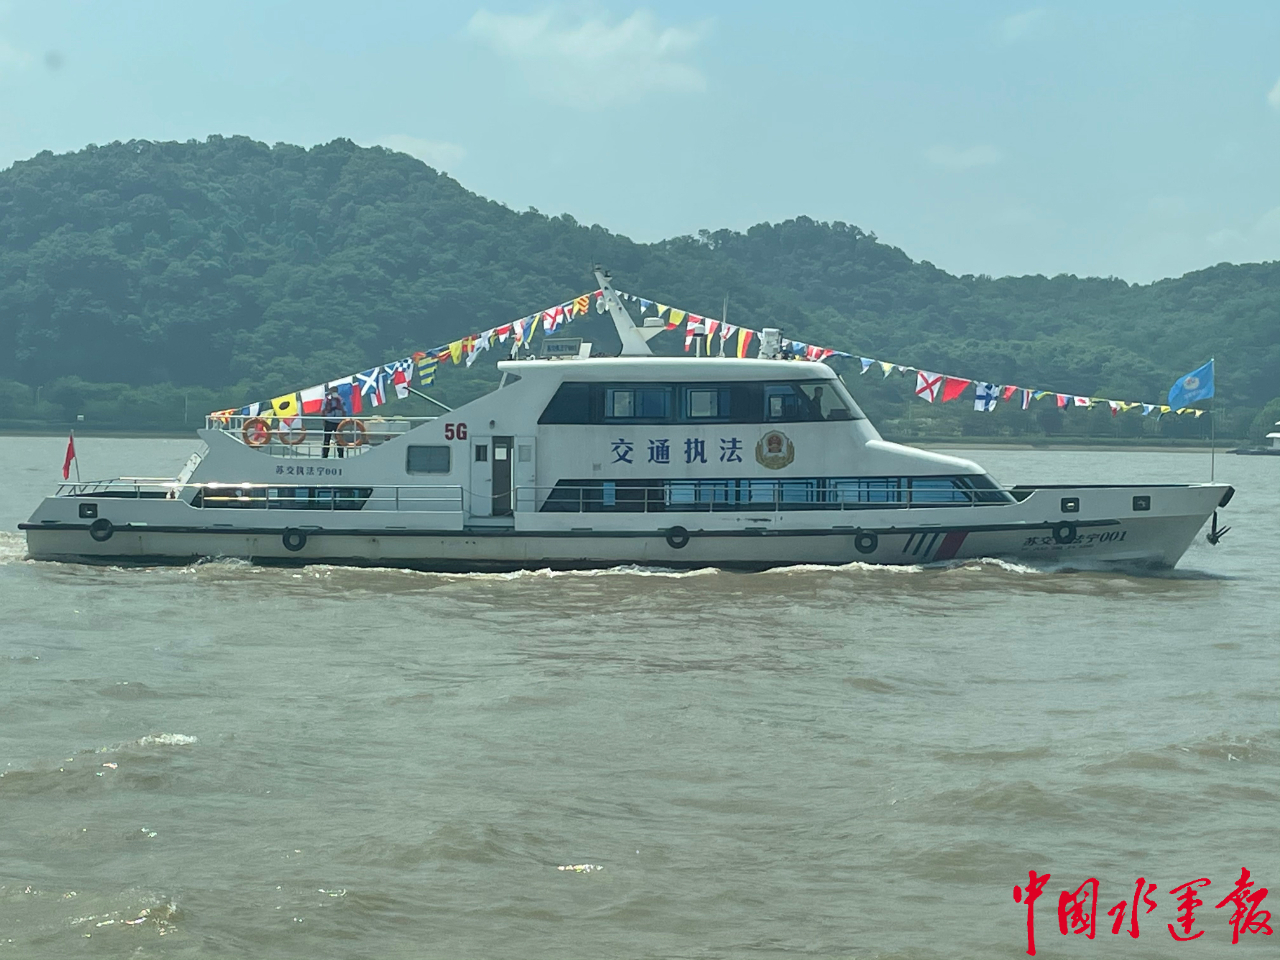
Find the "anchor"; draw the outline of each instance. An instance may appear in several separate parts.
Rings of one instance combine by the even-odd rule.
[[[1230,531],[1230,527],[1226,526],[1219,529],[1216,509],[1212,516],[1212,523],[1210,532],[1206,534],[1207,541],[1212,545],[1217,545],[1222,538]]]

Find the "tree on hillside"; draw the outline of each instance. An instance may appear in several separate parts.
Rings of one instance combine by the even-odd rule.
[[[34,386],[65,378],[138,387],[166,383],[223,392],[230,403],[316,382],[511,320],[591,288],[590,264],[610,266],[623,288],[716,317],[728,293],[734,320],[751,327],[782,326],[790,336],[868,356],[1005,382],[1093,395],[1159,398],[1177,376],[1216,355],[1220,398],[1254,416],[1280,382],[1280,264],[1222,265],[1142,287],[1111,279],[957,277],[910,257],[857,226],[800,218],[738,231],[716,230],[644,246],[596,226],[489,202],[408,155],[340,140],[310,148],[215,136],[185,143],[130,141],[59,155],[46,152],[0,173],[0,379]]]

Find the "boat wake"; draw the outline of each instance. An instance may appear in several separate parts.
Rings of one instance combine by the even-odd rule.
[[[151,575],[162,572],[217,581],[229,577],[347,578],[395,575],[446,583],[458,581],[485,582],[517,582],[531,580],[613,578],[662,578],[676,580],[705,577],[747,577],[769,575],[799,576],[836,573],[872,576],[1008,574],[1018,576],[1081,574],[1119,575],[1140,580],[1190,581],[1232,579],[1225,575],[1187,568],[1161,569],[1112,563],[1062,562],[1017,562],[994,557],[964,559],[922,564],[874,564],[858,561],[841,564],[797,563],[753,571],[709,566],[689,569],[652,565],[632,564],[586,569],[538,568],[496,572],[455,572],[422,570],[409,567],[321,563],[293,566],[262,564],[241,558],[211,557],[184,564],[117,564],[89,567],[52,561],[30,561],[24,537],[20,533],[0,532],[0,566],[17,563],[37,563],[74,571],[89,569],[116,573]]]
[[[0,566],[22,561],[26,559],[28,552],[25,538],[21,533],[5,531],[0,533]]]

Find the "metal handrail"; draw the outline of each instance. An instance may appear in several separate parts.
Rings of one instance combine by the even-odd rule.
[[[269,411],[254,416],[240,414],[206,417],[205,428],[225,433],[245,445],[243,430],[246,423],[257,418],[265,421],[271,429],[267,442],[253,447],[276,456],[305,457],[324,457],[326,423],[336,424],[348,419],[361,423],[366,428],[358,445],[341,447],[330,429],[330,453],[335,457],[340,449],[346,457],[358,456],[372,447],[396,438],[421,425],[439,419],[435,416],[415,417],[386,417],[378,415],[365,415],[333,417],[309,414],[300,414],[286,419],[290,425],[300,425],[304,432],[301,442],[292,443],[283,441],[279,432],[280,417]]]
[[[356,510],[379,512],[460,512],[463,508],[463,488],[459,485],[313,484],[251,484],[207,483],[189,485],[201,487],[199,507],[218,509],[226,508],[292,510],[297,512]],[[273,495],[272,491],[300,489],[309,491],[306,497]],[[223,490],[232,495],[223,497],[216,495]],[[311,496],[312,491],[318,494],[324,492],[328,496]],[[210,499],[223,502],[210,505]]]
[[[914,497],[910,489],[875,491],[885,498],[856,500],[838,496],[840,490],[823,490],[828,498],[809,500],[787,500],[780,496],[785,480],[755,481],[774,484],[772,499],[743,501],[729,500],[694,500],[672,499],[670,487],[614,487],[612,505],[605,507],[604,488],[593,485],[567,486],[518,485],[513,491],[516,510],[580,513],[587,512],[647,513],[654,512],[768,512],[779,513],[789,510],[833,509],[848,510],[942,507],[971,507],[997,505],[1008,501],[982,500],[972,495],[986,491],[956,491],[967,496],[962,500],[928,500],[918,495]],[[552,491],[577,492],[577,498],[549,499]],[[548,511],[547,503],[555,504]]]
[[[196,491],[190,498],[181,498],[193,502],[198,499],[200,508],[284,509],[301,511],[354,509],[343,504],[360,503],[358,509],[394,512],[450,512],[463,510],[464,491],[461,485],[347,483],[221,482],[213,481],[183,483],[175,479],[143,483],[135,482],[136,477],[114,479],[60,484],[56,495],[62,497],[111,496],[127,500],[129,492],[140,500],[144,492],[158,493],[166,499],[179,499],[184,491]],[[282,496],[273,490],[327,491],[328,496]],[[354,492],[370,490],[367,497]],[[219,501],[210,507],[209,500]]]
[[[126,477],[112,479],[66,482],[59,483],[55,495],[68,497],[100,495],[115,491],[132,489],[135,494],[140,494],[144,488],[154,488],[158,491],[167,493],[183,486],[178,480],[170,478],[141,478]]]
[[[463,511],[468,498],[492,498],[492,493],[474,493],[457,484],[383,484],[354,481],[325,482],[325,478],[301,478],[262,482],[211,481],[185,482],[175,479],[120,477],[122,478],[59,483],[56,497],[84,497],[145,498],[183,499],[205,509],[215,500],[214,508],[321,510],[361,509],[371,511],[404,512]],[[608,512],[631,513],[781,512],[800,510],[854,510],[997,505],[1000,501],[979,500],[974,494],[984,491],[962,491],[969,499],[946,501],[920,499],[909,490],[880,490],[881,500],[856,500],[839,496],[841,490],[824,490],[825,500],[789,500],[784,498],[785,480],[751,481],[773,484],[772,500],[673,499],[671,487],[613,487],[611,503],[606,504],[604,486],[518,485],[511,489],[511,504],[516,512]],[[305,497],[279,495],[281,490],[307,490]],[[554,491],[562,495],[553,502],[549,497]],[[369,490],[367,497],[355,492]],[[576,498],[564,495],[576,491]],[[186,491],[197,491],[184,498]]]

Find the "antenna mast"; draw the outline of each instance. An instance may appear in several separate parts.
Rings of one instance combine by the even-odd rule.
[[[653,356],[652,351],[610,284],[610,275],[597,265],[593,271],[600,288],[604,303],[612,318],[621,343],[620,356]]]

